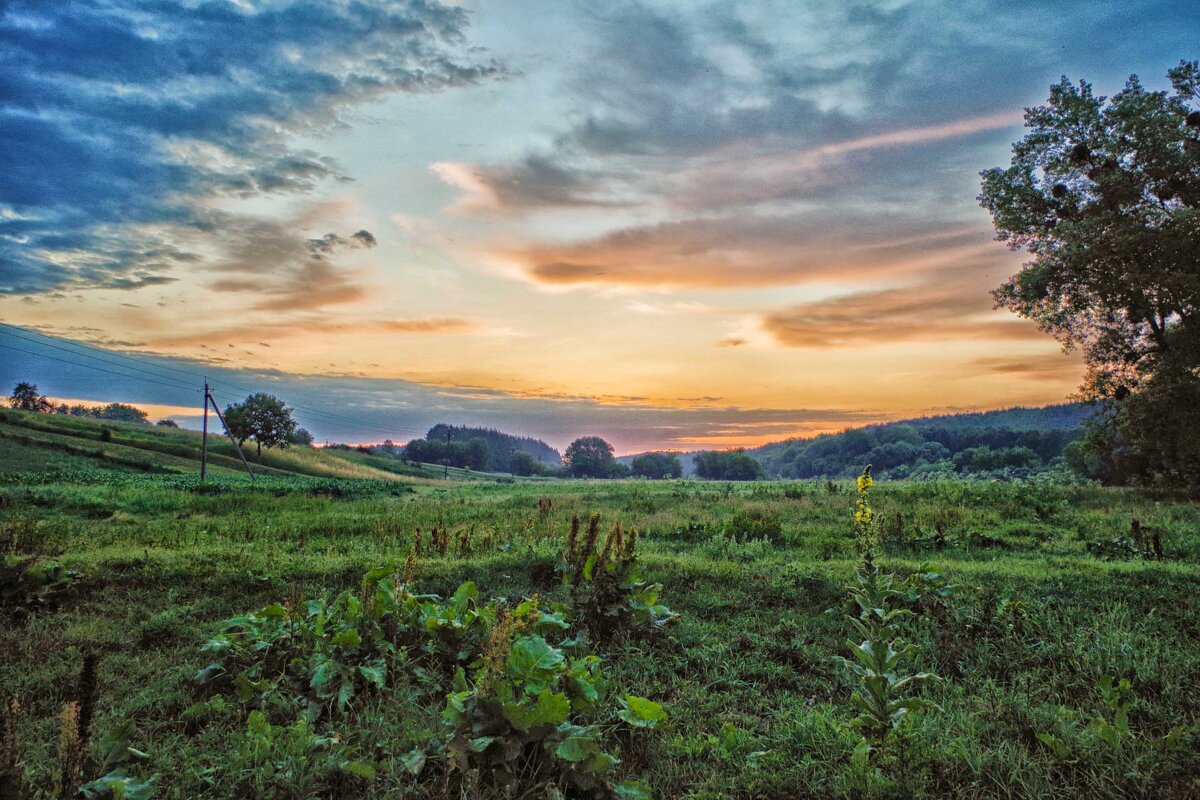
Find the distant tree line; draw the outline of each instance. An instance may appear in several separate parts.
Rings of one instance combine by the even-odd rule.
[[[878,476],[896,478],[929,478],[959,475],[1003,477],[1022,477],[1027,473],[1043,470],[1064,463],[1065,448],[1081,436],[1082,429],[1020,430],[1000,427],[972,428],[949,424],[892,424],[859,428],[802,440],[792,440],[765,446],[752,452],[761,460],[766,473],[773,477],[802,479],[854,477],[865,463],[873,464]]]
[[[743,449],[724,451],[709,451],[698,453],[694,459],[695,474],[702,479],[730,481],[749,481],[758,480],[764,477],[764,470],[762,464]]]
[[[509,434],[494,429],[451,425],[440,423],[429,429],[424,438],[411,440],[403,447],[401,454],[406,460],[425,463],[442,464],[479,471],[502,472],[524,476],[553,474],[561,465],[562,459],[557,451],[541,440]]]
[[[114,402],[99,406],[89,406],[81,404],[68,405],[64,403],[56,406],[49,398],[41,394],[36,384],[20,381],[14,388],[9,399],[10,406],[15,409],[40,413],[48,413],[123,422],[144,423],[148,421],[148,414],[140,409],[128,404]]]

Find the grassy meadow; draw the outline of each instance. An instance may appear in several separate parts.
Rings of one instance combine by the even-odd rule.
[[[438,480],[434,474],[402,475],[360,458],[300,450],[270,453],[267,474],[252,485],[220,445],[209,482],[197,482],[192,434],[6,412],[0,418],[0,549],[5,560],[0,630],[0,686],[5,693],[0,796],[57,797],[69,758],[85,782],[103,775],[108,731],[132,722],[129,796],[211,798],[653,797],[666,798],[889,797],[1193,797],[1200,794],[1200,505],[1127,491],[1077,485],[978,482],[878,483],[872,494],[884,569],[914,588],[898,602],[913,613],[899,622],[915,668],[938,675],[915,690],[937,707],[907,717],[876,754],[863,755],[851,697],[856,682],[834,658],[849,655],[848,591],[857,566],[851,482],[786,482]],[[574,781],[592,765],[591,730],[615,759],[596,783],[549,780],[534,764],[545,755],[530,723],[511,784],[488,781],[489,758],[506,745],[492,721],[478,722],[467,751],[433,745],[464,712],[449,708],[496,679],[496,632],[537,630],[575,665],[594,655],[618,714],[571,711],[586,720],[554,752]],[[677,619],[590,638],[578,636],[565,549],[573,515],[637,533],[636,566]],[[303,630],[350,619],[325,654],[359,666],[349,697],[321,693],[322,667],[297,685],[281,676],[317,663]],[[369,619],[384,595],[413,607],[413,596],[450,597],[469,580],[479,597],[433,601],[416,640]],[[94,696],[94,734],[79,757],[62,711],[82,694]],[[662,706],[666,719],[639,716],[637,697]],[[359,634],[383,637],[367,663]],[[215,660],[224,665],[213,680],[196,679]],[[267,682],[264,664],[276,653],[285,654]],[[516,605],[536,595],[538,613]]]

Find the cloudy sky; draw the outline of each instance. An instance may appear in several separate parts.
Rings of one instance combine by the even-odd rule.
[[[440,420],[491,424],[564,444],[579,433],[601,433],[624,450],[743,445],[923,413],[1061,401],[1078,383],[1081,365],[1027,323],[991,308],[990,290],[1018,268],[1021,258],[993,240],[988,215],[976,206],[979,170],[1006,163],[1026,106],[1041,102],[1060,75],[1087,79],[1109,95],[1133,72],[1155,87],[1181,58],[1195,58],[1200,5],[1159,0],[1025,2],[904,0],[583,3],[566,0],[473,0],[452,4],[374,0],[6,0],[0,14],[0,319],[10,325],[96,346],[185,373],[210,373],[231,400],[241,386],[272,390],[313,412],[301,421],[320,436],[359,441],[407,437]],[[8,330],[0,339],[0,380],[31,379],[57,397],[196,405],[183,388],[84,368],[68,350],[47,349]]]

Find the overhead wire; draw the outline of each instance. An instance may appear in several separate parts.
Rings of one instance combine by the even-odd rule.
[[[116,375],[124,378],[158,384],[172,388],[197,392],[202,391],[198,388],[185,386],[181,384],[175,384],[149,378],[132,375],[127,372],[119,372],[71,360],[0,343],[0,347],[13,350],[42,358],[46,358],[84,368]]]
[[[42,353],[38,353],[6,345],[0,345],[29,354],[100,371],[180,389],[199,392],[197,388],[179,383],[167,383],[169,377],[71,350],[61,346],[0,330],[1,334],[31,342],[37,346],[48,347],[80,357],[90,359],[126,370],[135,370],[162,380],[143,378],[72,361]],[[391,436],[420,436],[425,432],[415,428],[394,428],[367,423],[360,420],[294,403],[287,403],[292,407],[327,423],[335,422]],[[158,365],[133,357],[67,340],[59,339],[0,321],[0,326],[36,335],[131,362],[153,369],[165,370],[188,376],[198,381],[205,379],[203,375],[172,367]],[[259,391],[228,381],[218,379],[217,384],[252,393]],[[216,386],[210,386],[211,392]]]

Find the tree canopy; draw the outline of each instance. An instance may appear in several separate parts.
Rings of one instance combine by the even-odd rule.
[[[1027,135],[1014,145],[1011,166],[983,171],[980,204],[991,213],[998,239],[1031,256],[1020,271],[994,292],[996,303],[1034,321],[1068,347],[1081,347],[1088,369],[1083,392],[1090,397],[1121,397],[1140,387],[1175,355],[1186,369],[1196,368],[1199,357],[1197,310],[1200,306],[1200,112],[1191,107],[1200,97],[1200,65],[1185,61],[1168,73],[1174,91],[1147,91],[1134,75],[1112,99],[1096,95],[1088,83],[1071,84],[1066,78],[1051,88],[1048,104],[1026,109]]]
[[[980,202],[992,215],[998,239],[1031,255],[1020,271],[995,291],[996,303],[1036,322],[1068,348],[1081,348],[1088,369],[1082,389],[1084,397],[1113,403],[1111,413],[1099,416],[1087,441],[1072,453],[1073,465],[1089,465],[1093,476],[1119,482],[1180,483],[1200,488],[1200,455],[1178,443],[1194,438],[1194,399],[1200,395],[1200,109],[1200,63],[1185,61],[1168,72],[1172,91],[1148,91],[1134,75],[1112,99],[1095,95],[1089,83],[1063,80],[1051,89],[1047,105],[1026,109],[1027,135],[1014,145],[1011,166],[983,171]]]
[[[568,473],[574,477],[587,477],[602,478],[614,476],[615,459],[613,446],[598,436],[577,437],[567,448],[563,457]]]
[[[255,441],[257,453],[260,457],[263,447],[274,447],[287,448],[292,442],[298,425],[291,411],[281,399],[266,393],[255,393],[248,396],[242,403],[232,404],[225,409],[224,416],[230,432],[241,444],[251,438]]]
[[[27,411],[42,412],[48,412],[54,408],[49,399],[40,393],[37,385],[27,382],[18,382],[14,388],[10,398],[10,406],[15,409]]]
[[[630,464],[632,475],[654,479],[681,478],[683,472],[682,465],[678,456],[668,453],[644,453],[634,458]]]
[[[703,479],[741,481],[759,479],[763,477],[763,469],[761,464],[743,449],[726,451],[708,451],[697,454],[694,463],[697,476]]]

